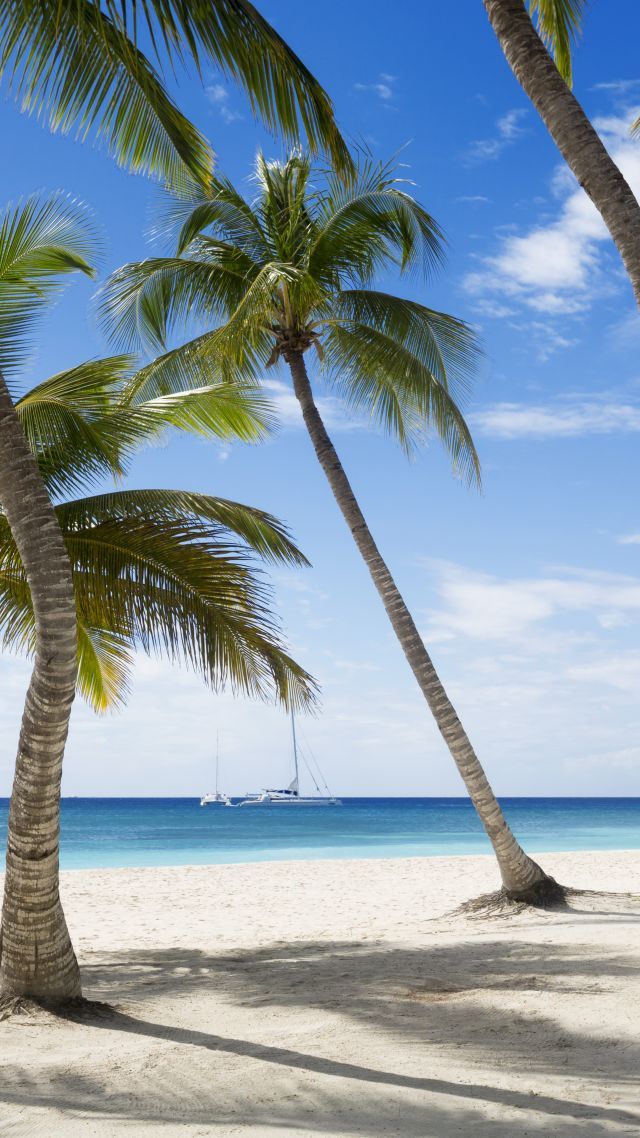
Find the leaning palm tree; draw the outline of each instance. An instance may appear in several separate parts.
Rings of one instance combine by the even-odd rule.
[[[257,438],[265,427],[259,402],[227,389],[152,400],[132,413],[112,406],[130,361],[121,359],[84,365],[44,383],[14,406],[3,373],[15,373],[23,362],[34,316],[60,285],[60,276],[73,270],[90,271],[87,259],[93,238],[85,212],[72,202],[62,198],[30,202],[4,216],[0,229],[0,615],[7,643],[30,648],[35,660],[21,727],[10,813],[5,890],[0,941],[0,999],[29,996],[54,1002],[78,996],[79,976],[58,893],[59,798],[62,760],[80,661],[81,689],[99,706],[124,693],[132,643],[184,656],[212,682],[228,679],[252,695],[273,690],[289,702],[304,698],[309,681],[283,652],[268,615],[268,597],[251,572],[247,557],[251,549],[274,559],[299,557],[274,519],[233,503],[173,492],[119,492],[53,506],[50,495],[65,495],[108,473],[122,474],[133,448],[171,424],[225,437]]]
[[[253,110],[271,130],[279,129],[285,137],[296,140],[304,130],[312,149],[323,147],[341,168],[349,169],[348,153],[335,123],[331,101],[314,76],[248,0],[114,0],[4,0],[0,8],[0,74],[16,92],[23,110],[45,115],[52,129],[67,132],[75,128],[83,139],[89,133],[106,144],[119,163],[134,171],[150,173],[170,183],[181,182],[185,175],[206,186],[210,179],[212,152],[206,140],[170,99],[155,65],[194,63],[199,73],[210,67],[238,83],[247,93]],[[148,59],[138,45],[140,38],[148,47],[152,57]]]
[[[204,382],[203,377],[221,374],[228,382],[255,383],[265,368],[282,361],[287,367],[316,455],[377,589],[403,651],[439,727],[496,852],[505,889],[512,897],[541,897],[556,886],[521,849],[508,826],[479,761],[438,676],[409,611],[377,547],[317,407],[306,366],[308,352],[319,362],[325,382],[332,383],[354,409],[365,411],[409,451],[431,425],[440,436],[458,471],[472,480],[480,478],[477,455],[455,395],[464,393],[478,354],[472,331],[465,323],[414,301],[372,288],[376,276],[389,268],[427,273],[442,259],[441,234],[435,221],[399,183],[390,168],[364,162],[357,179],[346,188],[333,174],[315,176],[308,159],[295,155],[283,164],[257,157],[255,201],[246,201],[228,181],[217,179],[212,194],[174,202],[169,219],[180,224],[177,254],[127,265],[114,274],[104,290],[102,309],[108,329],[129,345],[144,339],[156,349],[165,343],[168,331],[197,319],[210,329],[142,369],[129,389],[133,402]]]
[[[528,0],[528,12],[524,0],[483,0],[488,16],[511,70],[535,107],[566,162],[602,217],[620,254],[630,279],[636,300],[640,306],[640,205],[620,170],[613,161],[570,87],[572,78],[571,55],[572,37],[579,30],[586,0]],[[537,19],[538,33],[531,19]],[[634,131],[640,126],[640,120],[634,124]]]

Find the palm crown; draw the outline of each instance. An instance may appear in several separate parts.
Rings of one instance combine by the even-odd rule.
[[[177,256],[153,258],[124,266],[112,276],[103,293],[101,307],[106,327],[129,348],[144,341],[156,350],[166,348],[168,333],[200,323],[206,330],[182,346],[165,352],[139,372],[128,392],[133,401],[197,385],[212,376],[245,384],[256,382],[266,368],[295,352],[315,351],[326,383],[336,386],[351,407],[365,411],[409,449],[433,424],[459,467],[471,478],[478,477],[479,465],[473,444],[456,399],[465,394],[478,351],[472,331],[464,322],[418,303],[371,287],[384,270],[427,275],[442,259],[442,238],[436,222],[395,177],[393,168],[365,161],[347,187],[331,174],[314,170],[309,159],[296,154],[283,163],[258,158],[255,169],[256,197],[248,202],[227,180],[217,179],[212,193],[174,200],[168,211],[168,225],[179,227]]]

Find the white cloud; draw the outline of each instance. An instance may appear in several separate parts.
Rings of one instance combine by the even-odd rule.
[[[552,576],[506,579],[473,571],[451,563],[435,563],[438,579],[439,609],[430,616],[430,638],[446,641],[462,636],[466,639],[510,641],[512,645],[524,641],[526,647],[533,630],[549,621],[569,614],[587,616],[587,635],[598,629],[615,629],[630,621],[640,621],[640,578],[619,574],[577,569],[556,570]]]
[[[601,657],[590,663],[578,665],[569,668],[567,674],[570,679],[586,682],[592,682],[598,685],[605,684],[623,692],[636,693],[640,686],[640,653],[634,652],[628,652],[615,655]]]
[[[463,203],[475,203],[484,204],[489,203],[491,199],[483,195],[461,195],[456,198],[456,201]]]
[[[230,123],[242,120],[244,116],[239,112],[233,109],[229,105],[229,92],[225,86],[219,83],[209,85],[205,88],[206,94],[210,102],[214,105],[223,121],[226,123]]]
[[[640,79],[620,79],[615,81],[601,82],[596,84],[590,89],[597,90],[611,91],[617,94],[626,94],[637,89],[640,84]]]
[[[361,93],[373,93],[383,103],[389,103],[394,99],[395,95],[394,85],[396,82],[396,77],[385,72],[379,74],[378,81],[367,83],[358,82],[354,84],[354,91]]]
[[[465,281],[466,289],[475,296],[501,295],[546,315],[575,315],[588,309],[596,298],[612,290],[611,274],[605,276],[603,269],[604,243],[609,243],[609,234],[599,214],[585,193],[564,169],[552,179],[552,191],[562,202],[558,216],[554,220],[532,226],[526,232],[504,236],[497,252],[482,259],[481,267],[468,274]],[[635,113],[597,118],[594,123],[635,193],[640,192],[640,147],[629,138],[629,126]]]
[[[463,157],[466,162],[475,163],[492,160],[498,158],[505,148],[513,143],[526,132],[520,124],[528,113],[526,109],[521,108],[508,111],[495,122],[496,132],[494,137],[474,140],[467,149]]]
[[[532,438],[536,439],[569,437],[620,432],[640,432],[640,406],[629,402],[609,402],[605,400],[592,399],[583,401],[533,405],[510,403],[501,403],[471,414],[468,421],[482,435],[505,439]]]
[[[640,545],[640,534],[629,534],[627,535],[620,535],[617,539],[618,543],[624,545]]]

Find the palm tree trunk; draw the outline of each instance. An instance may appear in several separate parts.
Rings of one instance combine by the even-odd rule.
[[[482,0],[490,21],[511,69],[523,89],[536,108],[563,157],[601,215],[619,251],[632,284],[636,300],[640,307],[640,206],[624,177],[613,161],[579,103],[561,76],[535,29],[522,0]]]
[[[35,661],[23,714],[9,817],[5,885],[0,936],[0,999],[26,996],[44,1002],[61,1002],[81,996],[80,975],[59,897],[59,830],[61,769],[76,680],[76,613],[70,564],[56,515],[26,440],[5,383],[0,372],[0,506],[5,513],[25,569],[31,593],[36,625]]]
[[[506,893],[512,898],[541,900],[559,888],[522,849],[511,832],[479,761],[439,678],[409,611],[375,543],[314,401],[302,352],[290,352],[287,358],[291,372],[295,394],[301,406],[303,417],[317,456],[339,507],[372,578],[401,647],[445,741],[495,851]]]

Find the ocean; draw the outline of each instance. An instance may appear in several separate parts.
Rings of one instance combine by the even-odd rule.
[[[457,798],[345,798],[341,808],[276,807],[232,809],[217,806],[201,808],[196,798],[65,798],[62,804],[61,866],[66,869],[213,864],[281,860],[311,860],[325,858],[374,858],[489,853],[491,849],[469,800]],[[640,798],[505,798],[500,800],[511,826],[528,852],[640,848]],[[0,798],[0,838],[5,844],[8,801]]]

